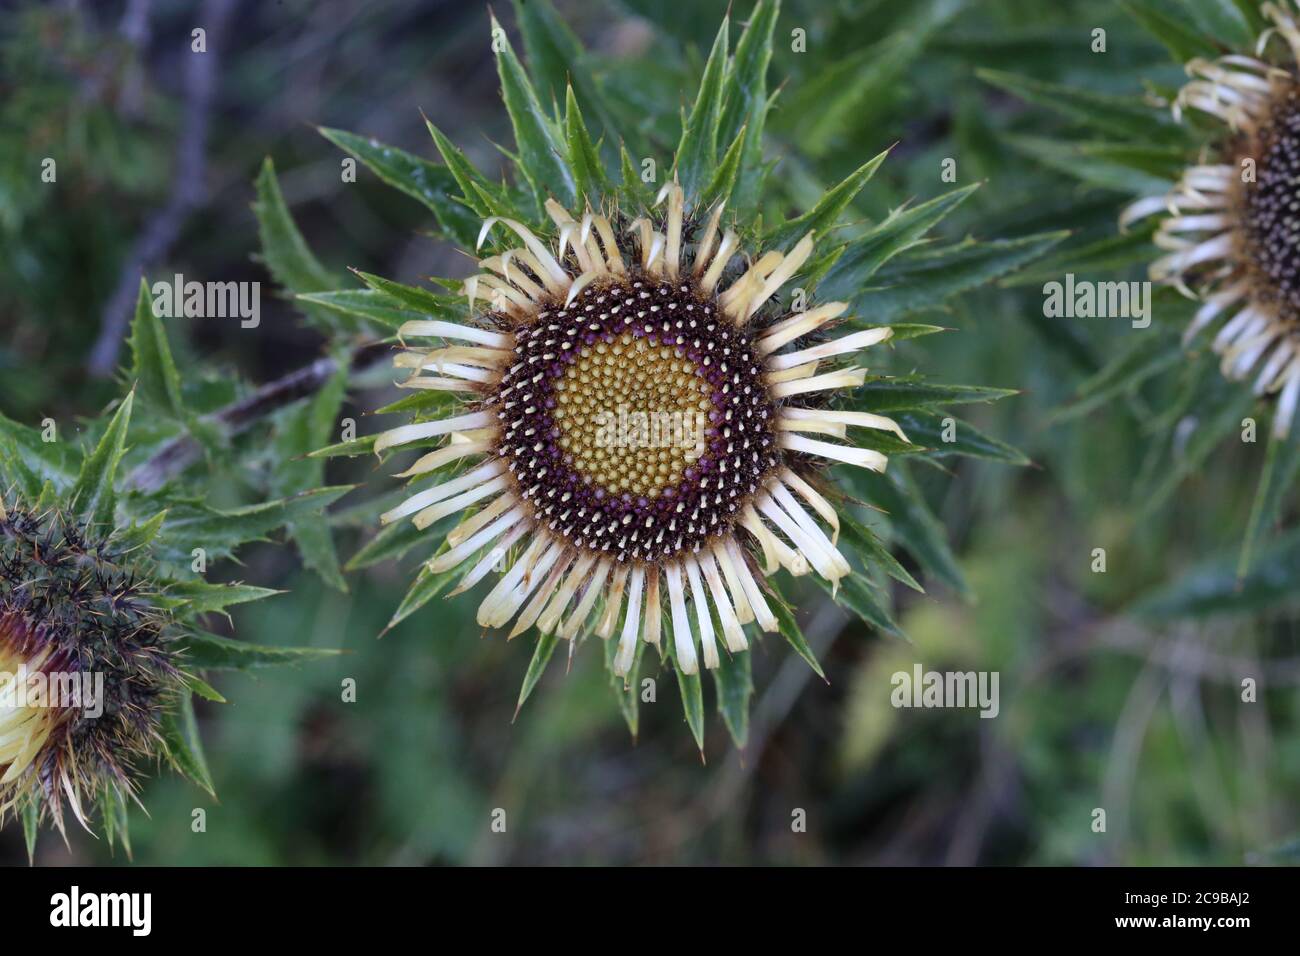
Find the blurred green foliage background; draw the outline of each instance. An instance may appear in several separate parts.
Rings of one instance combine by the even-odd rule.
[[[942,161],[955,158],[958,184],[985,183],[943,226],[947,238],[1071,230],[1052,257],[923,319],[954,329],[898,352],[892,370],[1023,390],[1019,397],[975,410],[973,421],[1033,459],[1024,469],[964,458],[925,472],[922,485],[951,539],[971,596],[927,580],[928,594],[896,594],[895,614],[912,643],[875,633],[812,591],[798,591],[797,614],[830,680],[822,682],[776,638],[754,651],[756,706],[749,747],[737,753],[715,719],[701,761],[664,674],[633,742],[610,694],[597,647],[550,671],[517,720],[511,718],[530,648],[478,633],[469,600],[437,602],[378,639],[409,581],[409,567],[383,564],[351,576],[344,594],[300,570],[293,549],[267,544],[221,574],[287,592],[234,613],[232,634],[265,643],[345,648],[339,659],[219,683],[230,703],[199,708],[219,803],[173,776],[149,782],[133,824],[134,860],[159,864],[687,863],[1054,864],[1287,863],[1300,851],[1300,652],[1295,621],[1300,542],[1274,537],[1244,588],[1233,573],[1265,446],[1228,439],[1192,456],[1201,415],[1180,404],[1180,368],[1122,387],[1071,416],[1060,413],[1136,333],[1124,321],[1043,318],[1042,283],[1071,271],[1108,279],[1143,278],[1141,240],[1102,256],[1094,244],[1116,238],[1118,210],[1143,182],[1080,176],[1048,148],[1077,134],[1069,119],[1010,95],[989,70],[1079,89],[1143,95],[1178,85],[1180,68],[1120,1],[786,0],[768,84],[781,90],[769,122],[772,208],[796,208],[892,142],[898,146],[853,208],[865,220],[943,192]],[[215,403],[309,362],[328,346],[287,301],[269,299],[251,204],[258,167],[270,155],[298,224],[323,262],[403,280],[468,273],[471,262],[431,236],[428,212],[362,171],[354,185],[340,183],[340,154],[313,126],[344,128],[432,157],[421,109],[484,169],[502,165],[494,143],[510,143],[482,4],[399,0],[9,3],[0,32],[0,411],[28,424],[94,414],[116,392],[112,379],[87,373],[117,286],[138,281],[140,245],[180,190],[176,237],[144,266],[151,280],[175,273],[265,283],[261,328],[203,319],[170,330],[183,367],[200,368]],[[690,100],[725,1],[556,0],[589,51],[606,96],[637,111],[651,146],[671,148],[678,109]],[[890,675],[919,661],[928,669],[1000,671],[1001,714],[894,709]],[[198,181],[182,183],[196,93],[185,61],[192,27],[209,23],[215,68]],[[123,862],[83,833],[43,841],[36,862]],[[391,392],[383,369],[354,380],[347,412],[360,421]],[[265,484],[275,450],[241,448],[236,483]],[[329,482],[392,482],[367,460],[329,462]],[[0,861],[25,864],[21,835],[13,825],[0,832]],[[338,523],[345,558],[372,533],[344,515]],[[1197,394],[1208,407],[1236,407],[1233,387]],[[58,157],[58,187],[38,181],[44,156]],[[191,832],[193,809],[207,810],[207,833]],[[1242,702],[1242,679],[1258,682],[1257,701]],[[340,701],[345,678],[358,685],[356,703]],[[490,829],[496,807],[507,811],[506,833]],[[1106,53],[1091,51],[1094,29],[1106,30]],[[1106,549],[1106,573],[1093,572],[1094,548]],[[1106,832],[1093,831],[1095,807],[1107,810]],[[514,9],[495,11],[513,32]]]

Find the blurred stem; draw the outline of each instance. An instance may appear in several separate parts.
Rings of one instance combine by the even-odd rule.
[[[227,25],[235,10],[235,0],[205,0],[197,25],[206,31],[204,52],[190,52],[186,67],[185,119],[178,147],[170,196],[166,205],[155,214],[128,254],[115,289],[102,315],[100,332],[87,362],[90,374],[106,378],[114,372],[139,285],[139,276],[166,254],[176,240],[187,217],[202,201],[206,194],[207,146],[211,114],[217,83],[217,63]]]
[[[204,417],[203,423],[218,426],[226,436],[237,435],[276,411],[318,392],[339,370],[339,360],[327,356],[258,388],[253,394]],[[147,492],[156,491],[202,457],[203,445],[196,439],[188,435],[171,440],[127,477],[126,488]],[[351,372],[361,372],[392,352],[389,345],[372,343],[354,349],[348,361]]]

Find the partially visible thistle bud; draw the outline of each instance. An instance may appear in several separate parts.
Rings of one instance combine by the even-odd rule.
[[[66,810],[86,828],[96,804],[118,805],[134,795],[135,770],[161,752],[160,720],[183,681],[169,632],[170,615],[158,606],[144,551],[133,551],[112,532],[104,533],[59,510],[39,511],[0,504],[0,821],[10,812],[49,819],[64,832]]]
[[[193,708],[193,695],[219,703],[225,699],[200,676],[210,670],[239,670],[329,654],[317,648],[266,648],[208,633],[202,616],[275,593],[267,589],[205,581],[182,556],[192,553],[204,532],[216,538],[205,552],[220,558],[339,498],[348,488],[325,488],[228,512],[205,505],[202,480],[178,481],[159,492],[145,492],[131,474],[118,476],[118,468],[134,436],[163,449],[182,434],[173,420],[159,413],[160,394],[180,391],[162,327],[142,286],[131,342],[150,342],[152,358],[138,356],[133,371],[156,385],[172,375],[172,387],[143,392],[138,407],[146,426],[129,435],[138,392],[133,388],[93,430],[99,437],[92,446],[60,449],[57,468],[39,452],[46,446],[37,431],[0,417],[0,474],[13,490],[0,489],[0,827],[12,816],[21,819],[29,853],[33,855],[40,823],[49,822],[66,836],[68,815],[89,831],[94,818],[110,846],[119,840],[129,850],[129,808],[149,762],[161,762],[213,793]]]

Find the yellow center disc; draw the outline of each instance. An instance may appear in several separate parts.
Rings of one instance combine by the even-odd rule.
[[[713,408],[708,381],[697,374],[695,364],[667,346],[626,333],[607,344],[602,342],[583,348],[556,383],[554,418],[560,432],[559,445],[573,469],[612,494],[629,493],[649,499],[682,481],[685,470],[701,456],[705,446],[705,431]]]

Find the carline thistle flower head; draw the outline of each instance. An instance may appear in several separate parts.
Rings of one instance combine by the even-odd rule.
[[[1279,436],[1289,434],[1300,398],[1300,202],[1295,187],[1300,171],[1300,27],[1294,0],[1283,0],[1260,7],[1271,24],[1259,37],[1254,56],[1231,54],[1212,61],[1196,58],[1186,64],[1190,79],[1172,104],[1176,120],[1192,109],[1227,125],[1213,161],[1190,166],[1170,194],[1142,199],[1127,208],[1121,221],[1125,225],[1155,214],[1164,214],[1153,241],[1168,253],[1151,265],[1151,276],[1204,301],[1186,331],[1186,342],[1211,325],[1219,323],[1211,345],[1220,356],[1222,373],[1233,380],[1253,377],[1256,394],[1279,394],[1273,428]],[[1263,59],[1273,37],[1282,38],[1286,49],[1278,63]]]
[[[817,463],[840,462],[882,471],[885,455],[847,442],[850,428],[886,429],[906,440],[896,422],[876,414],[828,408],[827,394],[863,384],[866,370],[848,363],[856,353],[891,337],[889,328],[869,328],[832,338],[826,334],[849,309],[842,301],[790,313],[778,295],[811,259],[817,238],[809,231],[789,251],[744,249],[738,232],[724,224],[724,207],[690,210],[676,181],[662,188],[650,213],[633,219],[588,210],[577,216],[552,199],[544,204],[555,229],[550,237],[513,219],[487,218],[478,244],[494,229],[509,229],[520,245],[479,261],[482,272],[465,281],[465,321],[412,321],[400,328],[401,339],[433,341],[398,353],[396,366],[412,371],[404,387],[458,392],[465,404],[449,417],[397,427],[378,436],[375,451],[449,437],[398,477],[418,479],[456,462],[469,461],[461,474],[419,491],[382,517],[385,523],[411,518],[420,529],[472,508],[427,567],[435,574],[467,568],[453,594],[467,590],[516,555],[479,606],[478,624],[519,634],[533,626],[571,641],[589,632],[619,640],[612,667],[621,676],[630,672],[638,640],[659,646],[667,621],[676,665],[687,674],[719,666],[719,640],[730,653],[747,648],[745,624],[778,630],[761,581],[781,567],[798,576],[811,570],[835,584],[851,570],[836,544],[840,523],[834,506],[818,488]],[[704,416],[703,441],[671,444],[602,441],[601,425],[624,408]]]
[[[80,519],[52,510],[39,512],[21,506],[6,508],[0,501],[0,817],[34,807],[63,831],[65,805],[84,827],[96,801],[107,798],[120,802],[133,793],[135,769],[158,753],[160,716],[182,683],[168,631],[169,615],[154,605],[151,585],[140,573],[127,550]]]

